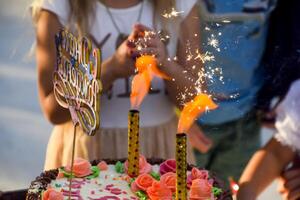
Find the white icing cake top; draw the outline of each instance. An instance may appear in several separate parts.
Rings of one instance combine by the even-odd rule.
[[[124,174],[117,173],[115,169],[115,165],[108,165],[108,169],[104,171],[101,171],[98,177],[89,180],[85,178],[76,178],[72,179],[72,186],[71,195],[72,193],[71,199],[82,200],[133,200],[138,199],[134,193],[131,190],[127,181],[126,182],[127,175],[123,173]],[[68,199],[69,187],[69,182],[67,178],[61,178],[52,181],[50,185],[55,190],[63,193],[66,200]],[[155,173],[159,171],[159,166],[154,164],[152,169]]]

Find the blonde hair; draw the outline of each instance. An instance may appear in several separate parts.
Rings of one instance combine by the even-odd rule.
[[[69,0],[70,9],[69,20],[69,24],[75,24],[75,28],[79,35],[87,35],[91,24],[90,25],[91,20],[95,13],[94,5],[98,0]],[[172,8],[176,6],[176,0],[152,0],[154,7],[154,25],[157,29],[159,26],[166,31],[170,32],[171,24],[176,26],[178,20],[175,19],[169,20],[163,17],[162,14],[165,12],[170,12]],[[32,18],[35,25],[39,18],[41,9],[41,4],[42,0],[35,0],[32,4]]]

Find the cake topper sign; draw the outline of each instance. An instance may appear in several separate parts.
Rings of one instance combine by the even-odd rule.
[[[99,111],[100,113],[100,94],[102,90],[102,85],[100,79],[101,70],[100,69],[100,49],[93,49],[90,41],[86,37],[78,38],[66,30],[62,30],[56,35],[55,39],[57,51],[57,66],[53,76],[54,88],[54,94],[56,99],[61,106],[70,110],[72,120],[75,125],[79,125],[86,134],[90,135],[94,135],[99,126],[100,122]]]

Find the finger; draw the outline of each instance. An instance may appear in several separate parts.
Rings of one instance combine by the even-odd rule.
[[[199,134],[198,136],[200,140],[201,140],[208,145],[212,145],[212,143],[213,143],[211,139],[204,134],[202,133],[203,134]]]
[[[299,188],[295,190],[294,190],[288,194],[287,199],[290,200],[296,200],[300,198],[300,188]]]
[[[136,23],[135,25],[134,23],[133,29],[139,31],[153,31],[153,29],[151,29],[151,28],[144,25],[140,23]]]
[[[149,48],[142,48],[144,49],[134,51],[134,53],[136,53],[140,55],[151,55],[158,56],[158,52],[157,48],[147,47]]]
[[[284,187],[290,191],[294,190],[298,188],[300,188],[300,177],[296,177],[292,179],[291,179],[286,182],[284,186],[286,186]]]
[[[300,169],[291,169],[293,170],[288,170],[283,173],[283,178],[288,180],[291,179],[295,178],[297,178],[295,177],[300,178]]]
[[[195,124],[194,123],[190,129],[189,128],[188,134],[191,145],[196,149],[203,153],[205,153],[211,148],[212,144],[212,143],[209,138],[207,138],[200,128]]]
[[[206,153],[210,148],[212,146],[208,145],[201,140],[195,135],[193,133],[189,133],[189,142],[191,143],[192,147],[196,149],[202,153]]]
[[[191,130],[197,133],[197,137],[202,141],[208,145],[212,145],[213,142],[212,141],[209,137],[205,134],[204,133],[200,127],[195,123],[194,123],[191,128]]]
[[[278,181],[277,191],[281,194],[283,195],[283,194],[288,192],[284,185],[285,183],[285,179],[281,178],[279,178]]]
[[[157,47],[159,42],[161,42],[155,38],[142,38],[144,39],[139,39],[139,41],[137,43],[142,46],[147,47]]]

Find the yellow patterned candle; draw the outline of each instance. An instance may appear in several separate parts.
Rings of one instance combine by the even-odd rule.
[[[176,174],[177,178],[176,185],[176,200],[186,200],[187,198],[187,185],[186,181],[187,177],[187,155],[186,151],[187,151],[186,143],[187,137],[185,133],[180,133],[176,135]]]
[[[132,177],[135,177],[139,175],[139,111],[137,110],[130,110],[128,116],[128,175]]]

